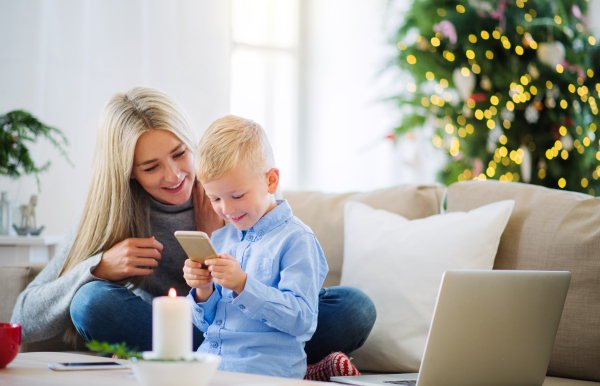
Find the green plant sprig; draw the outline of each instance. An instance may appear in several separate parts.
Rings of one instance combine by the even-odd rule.
[[[50,141],[71,166],[74,166],[66,153],[65,148],[68,144],[68,140],[59,129],[46,125],[40,121],[30,113],[22,110],[15,110],[0,116],[0,175],[6,175],[12,178],[17,178],[23,175],[34,174],[37,180],[38,190],[40,189],[39,173],[46,171],[50,165],[49,161],[42,165],[35,165],[31,157],[30,152],[26,144],[28,142],[35,142],[37,138],[41,136]]]
[[[92,351],[100,354],[101,355],[112,354],[116,355],[119,359],[130,359],[132,358],[143,359],[141,353],[137,351],[137,347],[132,350],[128,349],[128,348],[125,342],[118,344],[110,344],[106,342],[101,342],[94,340],[90,341],[92,342],[86,343],[86,347]]]

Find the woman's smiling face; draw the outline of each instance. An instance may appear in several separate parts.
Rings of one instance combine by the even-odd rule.
[[[194,163],[194,156],[182,141],[176,135],[169,131],[157,129],[153,129],[141,135],[136,144],[131,178],[136,179],[145,190],[155,199],[161,203],[175,205],[182,204],[188,200],[191,194],[195,178]]]

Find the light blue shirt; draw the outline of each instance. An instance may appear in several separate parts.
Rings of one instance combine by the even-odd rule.
[[[230,224],[212,234],[211,241],[219,253],[227,253],[236,258],[247,277],[245,288],[239,295],[216,284],[212,296],[204,303],[194,303],[193,322],[204,333],[205,339],[197,351],[220,355],[223,359],[219,370],[297,378],[303,379],[307,365],[304,347],[317,328],[318,294],[328,271],[328,266],[322,250],[312,230],[293,215],[289,204],[284,200],[277,200],[278,206],[266,214],[251,229],[240,231]],[[194,300],[195,289],[187,296]]]

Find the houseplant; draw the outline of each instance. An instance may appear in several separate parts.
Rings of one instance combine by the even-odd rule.
[[[43,137],[50,141],[59,151],[62,156],[73,166],[66,153],[65,148],[69,144],[63,133],[59,129],[46,125],[40,121],[30,113],[22,110],[15,110],[0,116],[0,175],[4,175],[16,179],[23,175],[35,174],[39,191],[40,188],[39,173],[47,171],[50,165],[50,161],[40,165],[36,165],[31,157],[28,143],[34,143],[39,137]]]

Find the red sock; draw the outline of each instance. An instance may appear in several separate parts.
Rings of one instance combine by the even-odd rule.
[[[308,366],[304,379],[308,380],[323,381],[329,381],[331,376],[353,376],[360,375],[360,373],[345,354],[341,352],[335,352],[330,354],[320,362]]]

